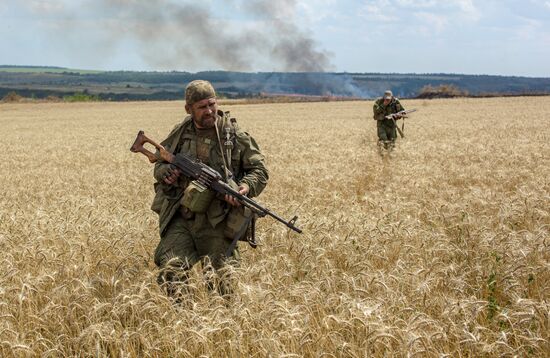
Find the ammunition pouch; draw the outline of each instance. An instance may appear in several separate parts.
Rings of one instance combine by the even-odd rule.
[[[215,193],[195,180],[186,187],[181,203],[186,208],[190,211],[194,213],[205,213],[208,209],[210,205],[215,197]]]
[[[246,234],[254,235],[247,230],[250,228],[252,222],[255,218],[255,215],[249,208],[242,206],[238,207],[232,207],[226,219],[226,225],[224,231],[224,236],[229,239],[234,240],[236,239],[242,241],[249,241]]]

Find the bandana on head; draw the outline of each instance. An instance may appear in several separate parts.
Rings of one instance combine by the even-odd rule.
[[[211,83],[205,80],[194,80],[187,85],[185,92],[185,96],[186,104],[191,105],[199,101],[210,98],[215,97],[216,95],[215,91]]]

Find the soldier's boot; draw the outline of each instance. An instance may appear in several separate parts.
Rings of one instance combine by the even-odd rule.
[[[385,140],[383,142],[382,140],[382,145],[383,149],[388,150],[389,150],[390,145],[391,141]]]
[[[231,258],[229,259],[224,259],[220,257],[220,258],[211,262],[207,259],[204,266],[203,272],[207,285],[208,290],[211,292],[217,292],[222,297],[227,300],[231,299],[234,293],[234,289],[235,283],[233,282],[234,278],[232,272],[237,262]]]
[[[386,149],[383,140],[379,140],[377,144],[378,150],[378,156],[379,154],[382,158],[386,153]]]
[[[232,297],[234,293],[233,286],[230,279],[226,277],[219,277],[215,279],[207,279],[207,287],[210,292],[216,292],[222,297],[228,299]]]
[[[164,291],[166,295],[174,300],[174,304],[179,305],[183,302],[185,297],[188,293],[188,272],[185,268],[181,267],[176,267],[168,265],[161,269],[157,277],[157,281],[162,291]]]

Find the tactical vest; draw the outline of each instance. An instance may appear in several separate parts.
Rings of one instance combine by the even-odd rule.
[[[159,214],[159,223],[161,234],[164,232],[172,216],[176,214],[180,201],[183,197],[184,191],[191,181],[180,176],[180,188],[173,188],[174,191],[169,194],[160,189],[160,184],[156,182],[155,187],[156,194],[151,209]],[[197,138],[192,126],[193,126],[193,119],[189,116],[180,124],[173,129],[166,140],[161,143],[172,154],[184,153],[193,158],[197,158],[196,145]],[[223,140],[221,149],[217,138],[209,143],[209,166],[221,174],[225,178],[224,161],[221,154],[222,149],[226,145]],[[223,220],[228,212],[227,206],[220,199],[215,199],[209,207],[206,213],[208,220],[213,227]],[[233,147],[231,151],[231,167],[234,173],[235,181],[239,181],[243,176],[240,160],[241,153],[243,149],[238,146],[235,135],[230,135],[228,141],[232,142]],[[229,132],[239,133],[239,130],[235,119],[231,118],[229,112],[218,111],[218,132],[222,140],[223,128],[229,128]],[[227,147],[231,146],[228,142]]]
[[[240,160],[241,149],[237,146],[236,135],[239,129],[235,118],[231,118],[229,111],[224,112],[218,109],[218,115],[217,126],[218,132],[216,136],[208,137],[198,137],[192,128],[193,122],[191,117],[187,118],[182,125],[181,135],[173,138],[170,148],[174,148],[173,153],[183,153],[193,158],[197,158],[217,171],[225,178],[225,167],[236,175],[241,175]],[[205,152],[207,157],[205,159]]]
[[[398,102],[396,98],[392,98],[390,105],[391,111],[392,112],[387,114],[391,114],[399,112],[401,110],[398,107]]]
[[[378,125],[393,126],[393,121],[386,119],[382,118],[384,117],[391,114],[399,112],[399,111],[403,109],[398,107],[401,107],[399,103],[397,98],[393,97],[391,101],[388,106],[384,107],[384,111],[383,112],[373,116],[374,120],[378,120]],[[379,106],[383,104],[383,99],[380,99],[376,101],[379,102]]]

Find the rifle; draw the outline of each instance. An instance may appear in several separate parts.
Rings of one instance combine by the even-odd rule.
[[[183,175],[195,180],[206,187],[218,193],[225,195],[229,195],[235,198],[242,204],[250,209],[260,217],[269,216],[284,224],[289,228],[298,233],[302,233],[302,230],[295,226],[298,217],[294,216],[291,220],[287,221],[247,196],[243,195],[222,180],[221,176],[216,170],[181,153],[175,155],[166,150],[162,145],[158,144],[146,136],[143,131],[139,131],[130,151],[135,153],[139,152],[143,154],[153,163],[160,159],[172,164],[182,171]],[[158,157],[144,147],[145,142],[153,145],[159,152]]]
[[[388,115],[383,118],[387,119],[394,119],[407,118],[407,114],[418,111],[416,110],[418,109],[409,109],[411,110],[406,110],[400,111],[396,113]]]
[[[407,118],[407,114],[417,111],[416,109],[409,109],[411,110],[406,110],[400,111],[396,113],[385,116],[386,117],[383,118],[392,120],[394,125],[395,125],[397,130],[402,138],[404,138],[404,120],[402,124],[402,129],[397,126],[396,120],[399,119],[404,118],[402,119]]]

